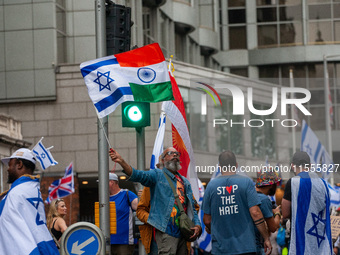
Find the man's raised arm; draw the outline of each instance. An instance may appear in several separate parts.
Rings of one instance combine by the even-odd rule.
[[[131,176],[132,174],[132,167],[123,159],[119,153],[114,150],[115,149],[110,148],[109,153],[110,156],[112,161],[116,162],[116,163],[120,164],[124,171],[128,176]]]

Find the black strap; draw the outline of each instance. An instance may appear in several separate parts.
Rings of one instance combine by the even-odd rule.
[[[181,214],[185,214],[185,212],[183,208],[182,204],[179,199],[179,197],[173,184],[169,176],[164,172],[163,173],[165,176],[170,185],[170,187],[171,187],[176,201],[179,209],[180,209]]]
[[[131,207],[131,203],[129,199],[129,192],[130,191],[126,190],[126,193],[129,207]]]
[[[55,219],[53,223],[52,228],[54,228],[55,222],[56,222],[58,218],[56,219]]]

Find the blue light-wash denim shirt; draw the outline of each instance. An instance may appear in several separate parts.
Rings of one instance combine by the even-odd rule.
[[[163,171],[170,177],[175,187],[176,187],[177,183],[175,175],[165,168],[161,169],[155,169],[148,171],[137,170],[133,168],[132,174],[129,180],[135,182],[139,182],[143,185],[150,188],[150,194],[151,198],[150,205],[150,213],[147,222],[154,227],[160,231],[165,233],[175,201],[175,198],[172,190],[166,178],[163,173]],[[191,186],[188,180],[184,177],[179,174],[184,182],[185,187],[186,195],[189,200],[187,212],[188,216],[192,219],[195,225],[201,226],[201,224],[196,210],[194,210],[195,206],[195,203]]]

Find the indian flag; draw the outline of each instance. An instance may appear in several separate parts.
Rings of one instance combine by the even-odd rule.
[[[104,117],[114,111],[118,105],[126,101],[155,102],[173,100],[172,86],[166,62],[162,52],[158,44],[154,43],[137,49],[122,53],[85,62],[80,65],[80,69],[88,89],[89,95],[97,111],[100,118]]]

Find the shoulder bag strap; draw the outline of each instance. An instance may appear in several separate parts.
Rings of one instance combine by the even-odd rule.
[[[173,184],[169,176],[164,172],[162,173],[164,174],[166,178],[169,183],[170,187],[171,187],[175,198],[177,202],[177,205],[180,210],[181,214],[185,214],[185,212],[181,203],[179,199],[179,197]]]

